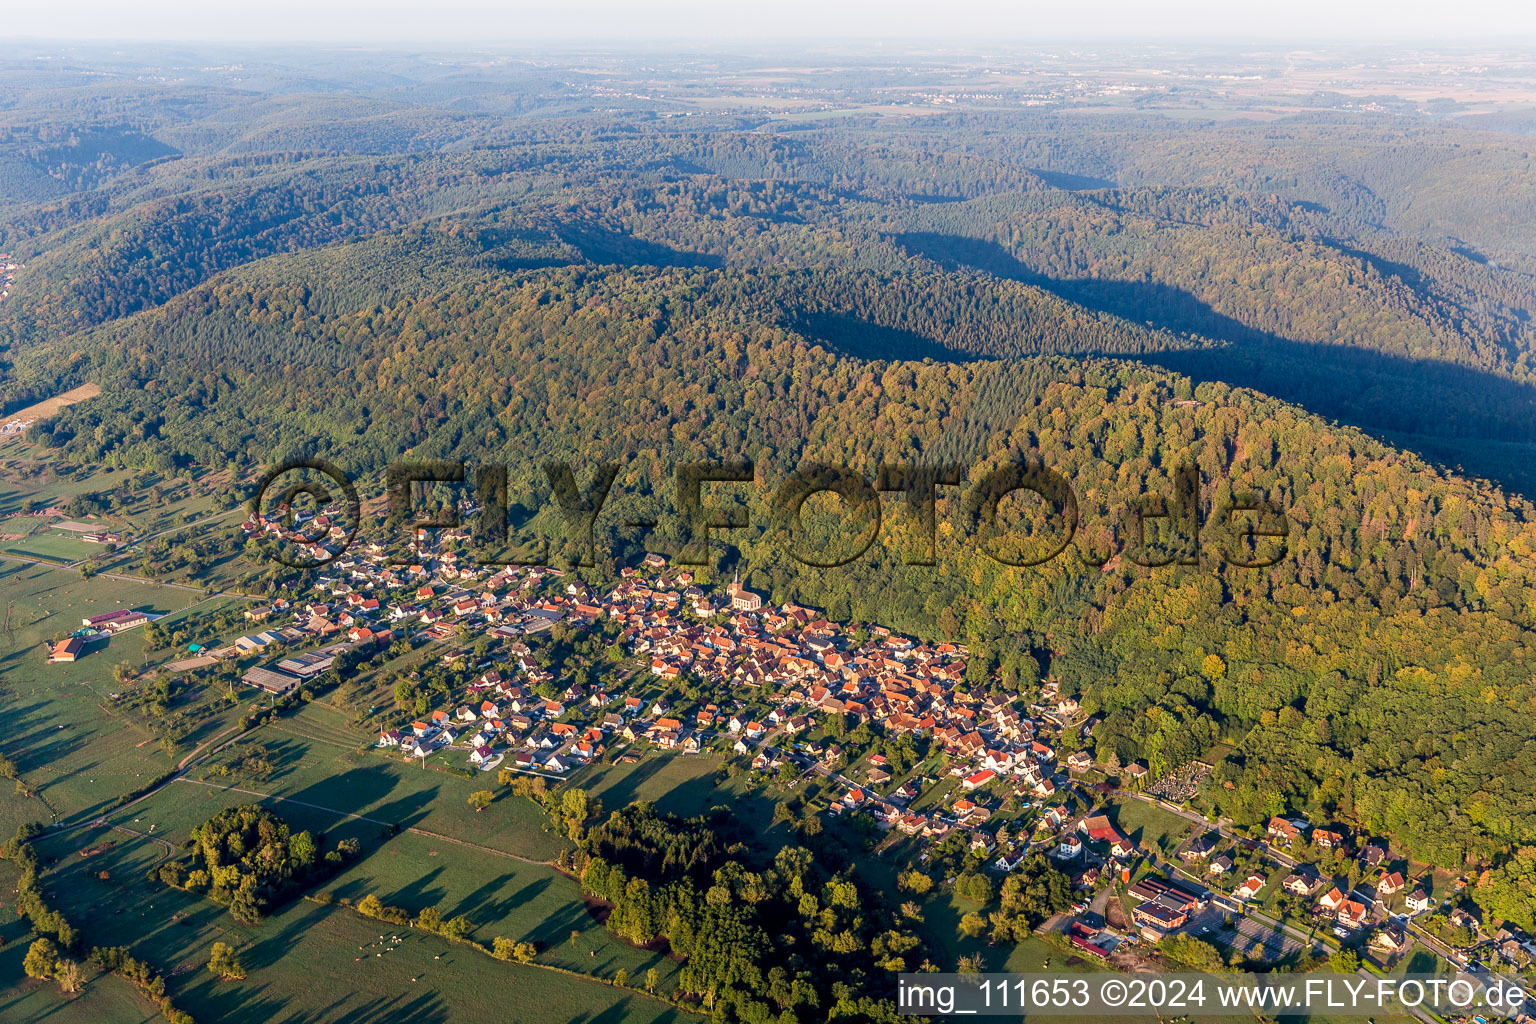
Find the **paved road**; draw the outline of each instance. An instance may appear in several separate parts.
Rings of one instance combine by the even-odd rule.
[[[1456,963],[1452,958],[1452,950],[1437,938],[1422,929],[1410,919],[1407,924],[1408,929],[1413,938],[1432,952],[1451,962]],[[1507,983],[1512,982],[1518,985],[1525,991],[1528,1002],[1536,998],[1532,993],[1530,987],[1523,979],[1502,975],[1493,975],[1487,968],[1474,964],[1469,964],[1465,973],[1484,981],[1499,980]]]

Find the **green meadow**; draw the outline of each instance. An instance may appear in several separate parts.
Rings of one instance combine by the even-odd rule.
[[[597,981],[542,968],[500,963],[471,948],[431,935],[366,919],[345,906],[296,900],[255,926],[237,924],[218,904],[147,880],[145,874],[166,855],[160,844],[105,830],[50,837],[39,844],[39,852],[55,864],[44,879],[53,900],[98,945],[126,945],[164,973],[173,1000],[197,1020],[234,1024],[359,1024],[407,1019],[448,1023],[484,1019],[542,1024],[673,1021],[687,1017],[665,1003]],[[63,997],[30,983],[18,983],[0,996],[33,1006],[33,1020],[85,1021]],[[109,1009],[108,1022],[157,1019],[131,1016],[135,996],[129,991],[121,1008],[116,978],[97,978],[79,999],[93,999]],[[242,982],[220,981],[204,969],[214,941],[230,942],[249,975]],[[8,945],[0,955],[20,957]],[[363,863],[381,855],[377,848]]]
[[[142,712],[115,704],[111,696],[132,686],[116,680],[117,665],[140,671],[151,659],[142,629],[133,629],[91,645],[80,659],[72,663],[47,664],[48,641],[79,628],[83,618],[126,607],[167,615],[172,622],[199,599],[187,590],[98,577],[85,581],[72,571],[0,561],[0,601],[10,617],[9,646],[0,657],[0,690],[6,702],[9,726],[0,737],[0,750],[15,763],[32,796],[24,797],[7,789],[0,791],[0,827],[9,832],[22,820],[53,820],[110,808],[120,794],[135,789],[172,767],[185,752],[232,721],[236,710],[219,708],[198,722],[177,753],[166,754]],[[188,692],[178,704],[196,704],[202,696]]]

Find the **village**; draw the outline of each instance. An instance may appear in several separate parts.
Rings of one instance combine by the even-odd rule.
[[[264,628],[211,651],[194,644],[188,664],[256,656],[242,681],[272,696],[290,695],[347,653],[412,637],[434,646],[436,660],[464,667],[462,688],[444,703],[380,728],[376,747],[417,762],[451,756],[470,771],[508,771],[559,779],[605,757],[635,758],[635,749],[718,754],[769,780],[824,779],[824,816],[866,821],[881,851],[900,841],[926,852],[959,838],[974,859],[1003,876],[1037,853],[1047,855],[1082,895],[1070,914],[1050,923],[1084,954],[1099,959],[1180,933],[1221,941],[1253,958],[1279,961],[1303,949],[1354,949],[1389,964],[1417,945],[1475,976],[1530,966],[1536,942],[1512,926],[1483,925],[1460,880],[1447,887],[1394,853],[1384,839],[1350,834],[1344,827],[1277,815],[1260,829],[1210,821],[1188,804],[1210,767],[1196,763],[1157,780],[1142,763],[1099,766],[1088,746],[1095,720],[1050,677],[1025,696],[967,682],[964,644],[918,642],[879,626],[846,627],[792,602],[771,606],[737,579],[719,593],[656,553],[620,571],[618,583],[600,590],[557,568],[476,566],[454,549],[463,531],[417,532],[404,565],[375,544],[326,564],[305,593],[255,606],[244,614]],[[625,666],[583,686],[560,676],[534,654],[541,637],[557,630],[602,633],[624,651]],[[1127,807],[1146,807],[1186,826],[1171,845],[1135,840],[1123,821]],[[911,756],[863,755],[841,736],[866,724]],[[284,537],[291,527],[254,516],[243,525],[248,537]]]

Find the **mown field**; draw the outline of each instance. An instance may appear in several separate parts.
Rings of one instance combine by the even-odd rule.
[[[0,552],[26,558],[33,558],[63,563],[73,563],[90,557],[107,553],[105,546],[84,542],[78,533],[60,530],[52,526],[53,520],[34,517],[14,517],[0,524],[0,535],[26,534],[19,540],[7,540],[0,544]]]
[[[57,505],[68,505],[73,498],[84,495],[111,496],[112,507],[97,513],[95,520],[105,529],[131,536],[143,536],[171,528],[190,519],[230,509],[228,503],[215,497],[224,476],[216,473],[196,482],[149,472],[115,469],[109,466],[87,469],[44,457],[0,458],[0,517],[10,517],[26,511]],[[27,517],[19,522],[51,532],[52,518]],[[80,544],[90,554],[102,554],[101,546]],[[10,525],[0,532],[27,532]],[[7,450],[15,453],[14,441]]]
[[[324,891],[354,902],[371,893],[386,903],[415,912],[434,906],[446,919],[462,914],[475,924],[474,938],[488,944],[497,936],[533,942],[540,951],[539,961],[610,980],[620,968],[634,979],[642,979],[649,968],[658,970],[661,992],[673,990],[678,964],[661,953],[634,948],[614,938],[583,902],[578,881],[556,870],[417,835],[405,834],[388,841],[382,848],[322,887]]]
[[[146,880],[145,873],[166,855],[159,844],[104,829],[43,840],[38,850],[56,866],[44,877],[49,897],[98,944],[126,945],[164,971],[174,1001],[198,1020],[246,1024],[332,1024],[416,1020],[442,1022],[501,1020],[541,1024],[672,1021],[686,1017],[665,1004],[594,981],[549,970],[497,962],[474,950],[434,936],[365,919],[343,905],[294,901],[256,926],[239,925],[217,904]],[[215,940],[234,944],[249,976],[242,982],[218,981],[204,968]],[[62,997],[17,988],[11,995],[36,1001],[38,1019],[57,1020],[46,1013],[62,1004]],[[116,845],[85,858],[80,854],[108,840]],[[116,1012],[108,1021],[142,1019]]]
[[[1188,836],[1197,831],[1204,831],[1199,826],[1156,805],[1129,796],[1112,802],[1108,808],[1108,814],[1120,830],[1140,849],[1155,852],[1165,859],[1171,859]]]
[[[148,722],[136,711],[114,707],[110,695],[128,688],[114,677],[119,663],[137,670],[146,664],[145,632],[136,628],[93,645],[85,656],[75,663],[46,664],[44,643],[80,627],[81,618],[127,607],[176,616],[198,600],[193,593],[154,585],[99,578],[84,580],[70,571],[0,561],[0,602],[10,614],[9,648],[0,658],[0,696],[6,709],[8,727],[0,737],[0,750],[15,763],[34,797],[28,799],[0,786],[0,828],[10,833],[21,820],[47,820],[103,810],[119,797],[172,767],[184,752],[225,726],[238,712],[231,707],[201,722],[175,755],[164,752]]]
[[[267,795],[331,810],[360,815],[387,824],[415,828],[471,841],[500,851],[538,860],[548,860],[570,846],[567,840],[547,830],[543,812],[529,800],[511,797],[496,782],[495,773],[478,773],[470,780],[406,761],[398,752],[377,751],[367,745],[374,735],[357,730],[344,715],[322,705],[310,704],[293,716],[272,723],[243,738],[226,752],[226,757],[238,756],[243,749],[266,748],[277,769],[264,781],[209,778],[213,784],[237,786]],[[468,806],[469,794],[483,789],[498,792],[499,799],[482,813]],[[273,804],[283,814],[291,803]],[[202,788],[183,782],[177,789]]]

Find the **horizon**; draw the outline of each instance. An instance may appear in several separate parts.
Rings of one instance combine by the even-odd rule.
[[[1392,45],[1512,46],[1536,38],[1536,8],[1495,0],[1450,8],[1432,3],[1395,4],[1374,0],[1345,7],[1309,0],[1273,10],[1242,9],[1208,0],[1185,0],[1153,7],[1124,0],[1102,0],[1089,9],[1024,8],[987,0],[941,9],[908,0],[892,3],[852,0],[832,4],[787,0],[730,9],[696,0],[644,6],[592,0],[555,11],[537,3],[493,4],[486,0],[454,0],[430,9],[398,2],[375,5],[353,0],[242,2],[215,11],[181,0],[154,0],[128,8],[95,0],[67,0],[61,4],[12,10],[0,38],[39,43],[293,45],[384,47],[500,47],[512,43],[567,46],[596,44],[630,50],[677,45],[926,45],[936,47],[1051,45],[1237,45],[1262,47]]]

